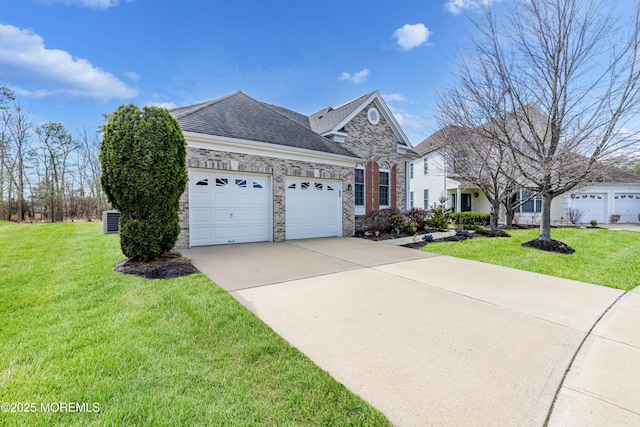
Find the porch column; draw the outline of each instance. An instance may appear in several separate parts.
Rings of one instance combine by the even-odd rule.
[[[458,186],[456,190],[456,212],[461,212],[461,188]]]

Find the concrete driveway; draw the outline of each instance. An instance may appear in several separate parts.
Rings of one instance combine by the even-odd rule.
[[[320,239],[193,248],[182,252],[201,270],[287,340],[344,385],[383,412],[397,426],[440,425],[495,425],[499,426],[594,425],[610,420],[640,424],[640,293],[629,293],[594,285],[367,241],[354,238]]]
[[[599,224],[598,226],[601,228],[605,228],[613,230],[620,230],[636,232],[640,232],[640,223],[622,223],[618,224]]]

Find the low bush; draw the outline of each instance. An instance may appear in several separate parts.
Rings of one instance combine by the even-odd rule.
[[[375,233],[376,231],[380,233],[389,233],[394,231],[391,218],[395,215],[401,214],[399,210],[395,209],[382,209],[382,210],[371,212],[365,215],[365,229],[370,232]]]
[[[406,224],[406,220],[403,214],[401,213],[396,213],[391,216],[389,222],[390,227],[390,231],[397,233],[399,233],[404,229]]]
[[[489,235],[491,231],[486,228],[477,226],[474,226],[475,233],[478,234],[485,235]]]
[[[430,211],[428,210],[414,207],[407,211],[405,215],[408,221],[416,223],[416,230],[424,230],[430,217]]]
[[[402,229],[402,232],[406,234],[415,234],[418,230],[419,229],[418,224],[414,221],[408,220],[410,221],[406,221]]]
[[[459,227],[464,227],[465,225],[478,226],[488,226],[490,222],[490,214],[486,213],[472,212],[460,212],[451,214],[451,220]]]

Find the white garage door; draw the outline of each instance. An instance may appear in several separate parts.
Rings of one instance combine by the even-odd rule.
[[[621,215],[619,222],[623,223],[632,222],[640,222],[638,215],[640,214],[640,193],[614,193],[614,213]]]
[[[598,221],[598,223],[607,223],[606,212],[606,193],[581,193],[574,196],[574,208],[583,212],[581,222],[589,222],[594,219]]]
[[[340,181],[322,180],[307,178],[287,178],[286,183],[285,201],[286,207],[286,239],[291,239],[342,236],[342,189]]]
[[[195,246],[253,242],[271,240],[271,223],[270,219],[271,201],[270,177],[266,176],[224,172],[202,171],[195,171],[190,171],[189,192],[190,245]]]

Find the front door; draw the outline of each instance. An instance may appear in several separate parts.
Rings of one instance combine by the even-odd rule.
[[[472,210],[472,206],[471,199],[472,195],[467,193],[462,193],[461,196],[461,212],[467,212]]]

